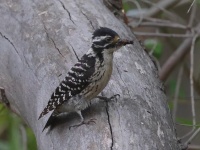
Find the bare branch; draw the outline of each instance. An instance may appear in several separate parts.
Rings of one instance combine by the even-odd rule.
[[[197,150],[199,150],[200,149],[200,145],[198,145],[190,144],[189,146],[188,144],[188,149]]]
[[[173,22],[168,23],[164,22],[166,23],[152,22],[143,22],[139,24],[139,26],[143,26],[158,27],[164,27],[177,28],[184,29],[188,29],[188,27],[177,23],[171,23]],[[128,24],[131,25],[132,25],[132,21],[131,23]]]
[[[192,42],[190,52],[190,91],[191,97],[190,95],[191,99],[191,106],[192,114],[193,126],[192,130],[188,132],[188,133],[181,137],[182,139],[185,138],[191,134],[195,131],[196,121],[195,105],[194,96],[194,91],[193,87],[194,89],[193,80],[193,68],[194,58],[193,54],[194,52],[194,48],[195,42],[198,36],[197,33],[192,40]],[[188,142],[185,143],[188,144]]]
[[[189,20],[188,25],[190,27],[192,27],[195,17],[197,8],[196,3],[193,7]],[[193,5],[195,0],[194,0],[191,6]],[[190,7],[187,13],[188,13],[191,7]]]
[[[159,75],[160,79],[164,81],[166,80],[168,76],[174,68],[185,56],[189,51],[189,48],[192,42],[192,38],[188,38],[186,39],[185,39],[175,51],[169,58],[165,63],[159,73]],[[198,30],[200,27],[200,22],[194,29],[194,30]]]
[[[168,59],[164,64],[161,69],[159,73],[159,76],[162,81],[165,81],[169,75],[178,63],[181,62],[181,61],[185,56],[188,52],[188,49],[191,43],[192,39],[190,38],[186,39],[185,39],[174,52]]]
[[[154,3],[148,0],[142,0],[142,1],[151,5],[155,7],[151,7],[144,15],[146,17],[153,16],[157,15],[161,11],[165,12],[170,18],[176,19],[178,16],[174,14],[166,9],[167,8],[171,6],[176,4],[176,3],[179,1],[175,0],[161,1],[157,3]]]
[[[200,128],[198,128],[192,135],[185,143],[187,143],[187,144],[191,142],[193,138],[194,139],[198,133],[200,133]]]
[[[135,23],[132,23],[132,26],[133,28],[139,26],[143,20],[143,16],[142,12],[139,16],[139,19],[137,23],[133,22]],[[123,2],[130,2],[134,3],[137,7],[139,11],[141,11],[141,7],[139,3],[136,1],[130,0],[126,0]]]
[[[193,1],[188,10],[187,12],[188,14],[193,5],[195,1],[196,0],[193,0]]]
[[[154,33],[140,32],[135,32],[134,31],[135,35],[144,36],[152,36],[163,37],[167,37],[182,38],[186,38],[194,36],[191,34],[172,34],[158,33]]]
[[[192,117],[193,121],[193,125],[195,126],[196,124],[196,117],[195,108],[194,93],[193,77],[194,67],[194,50],[195,42],[198,36],[199,35],[195,35],[195,36],[192,41],[190,53],[190,87],[191,101]],[[194,126],[193,128],[194,129],[195,127]]]
[[[175,123],[176,117],[177,107],[178,99],[180,88],[182,78],[183,72],[183,67],[181,66],[179,70],[178,76],[177,79],[176,87],[175,92],[173,105],[173,109],[172,116]]]

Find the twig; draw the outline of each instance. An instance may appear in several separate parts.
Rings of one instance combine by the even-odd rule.
[[[192,11],[189,19],[188,26],[188,27],[192,27],[194,20],[194,19],[196,15],[196,9],[197,11],[196,7],[197,9],[196,5],[197,4],[195,4],[192,9]],[[194,0],[191,6],[193,5],[195,0]],[[190,8],[191,8],[191,7],[190,6]]]
[[[154,16],[160,12],[161,10],[166,12],[169,13],[171,13],[164,8],[167,8],[176,3],[176,0],[161,1],[155,4],[153,2],[146,0],[142,0],[142,1],[151,5],[155,7],[151,7],[147,12],[145,16]]]
[[[144,20],[145,20],[158,23],[174,23],[172,21],[164,19],[157,18],[145,17],[144,15]],[[134,17],[136,17],[135,15]],[[178,24],[178,23],[177,22],[177,24]]]
[[[149,54],[152,60],[155,64],[155,65],[158,70],[158,72],[161,68],[161,67],[160,63],[156,57],[150,54]]]
[[[157,22],[142,22],[142,24],[141,22],[139,26],[146,26],[161,27],[166,27],[177,28],[184,29],[188,29],[188,27],[177,23],[168,22],[170,23],[166,22],[166,23]],[[129,25],[133,24],[131,23],[133,22],[129,23]]]
[[[159,76],[162,81],[165,81],[169,75],[175,67],[185,56],[189,51],[189,49],[188,49],[190,46],[192,42],[192,38],[188,38],[186,39],[185,39],[175,51],[169,58],[165,63],[161,69],[159,73]],[[192,30],[199,30],[200,26],[200,22],[199,24]]]
[[[188,124],[176,123],[176,125],[184,126],[189,127],[200,127],[200,124],[194,125],[196,126]]]
[[[193,0],[193,1],[188,10],[187,12],[188,14],[193,5],[195,1],[196,0]]]
[[[158,27],[160,23],[162,27],[162,25],[167,25],[168,26],[169,24],[169,27],[174,27],[172,26],[183,29],[188,29],[189,27],[185,25],[179,23],[175,23],[169,20],[156,18],[147,17],[143,16],[143,20],[148,21],[150,21],[146,23],[152,23],[152,25],[156,26],[158,23]],[[137,19],[141,16],[130,16],[128,17]],[[134,20],[128,24],[130,24],[130,25],[136,20]]]
[[[183,99],[182,97],[178,97],[179,99],[181,99],[181,100],[187,100],[190,99],[190,96],[187,97],[186,95]],[[174,96],[170,96],[169,98],[171,99],[174,99]],[[196,100],[200,100],[200,98],[196,97],[194,99]],[[185,65],[184,65],[184,74],[186,71],[185,71],[186,68],[185,68]],[[194,80],[194,77],[193,80]],[[190,74],[188,73],[188,74]],[[189,77],[189,75],[188,76]],[[187,69],[188,69],[188,68]],[[189,71],[188,71],[189,72]],[[195,82],[194,82],[195,83]],[[195,84],[194,84],[195,85]]]
[[[153,33],[139,32],[135,32],[134,31],[135,35],[146,36],[152,36],[163,37],[167,37],[182,38],[186,38],[194,36],[191,34],[172,34],[158,33]]]
[[[146,17],[144,15],[143,19],[147,21],[158,23],[169,23],[172,21],[163,19],[158,18]],[[136,19],[135,18],[137,19],[141,17],[137,15],[138,16],[128,16],[127,14],[128,17]]]
[[[143,20],[143,15],[142,12],[139,16],[139,20],[136,24],[134,23],[135,24],[131,23],[133,24],[132,27],[135,28],[133,27],[138,27],[140,25]],[[123,2],[130,2],[134,3],[137,7],[138,10],[141,11],[141,7],[139,3],[137,1],[133,0],[126,0]]]
[[[198,128],[192,135],[185,143],[187,144],[191,142],[196,135],[200,132],[200,128]]]
[[[195,108],[194,93],[193,80],[194,64],[194,50],[195,42],[198,36],[199,35],[195,35],[195,36],[192,40],[191,48],[190,53],[190,86],[191,102],[191,106],[192,112],[193,124],[195,127],[196,123],[196,117]],[[195,128],[194,126],[193,128]]]
[[[178,76],[177,79],[176,87],[175,92],[174,101],[173,105],[174,103],[173,107],[173,111],[172,115],[174,122],[175,122],[177,110],[178,97],[179,95],[180,88],[182,77],[183,71],[183,67],[181,66],[179,70]]]
[[[200,145],[190,145],[189,144],[188,149],[196,150],[200,150]]]
[[[180,138],[181,139],[183,139],[187,137],[193,133],[195,129],[193,129],[187,133]]]
[[[197,79],[193,76],[194,86],[196,92],[198,92],[196,93],[200,95],[200,82],[198,81],[198,77]],[[188,66],[185,62],[184,67],[185,76],[186,74],[189,79],[190,74],[190,71]],[[195,100],[200,100],[200,98],[195,98]],[[190,98],[189,96],[188,98]]]
[[[186,134],[182,137],[180,138],[184,138],[188,136],[194,132],[195,131],[196,121],[195,105],[194,99],[194,95],[193,82],[193,66],[194,58],[193,54],[194,52],[194,48],[195,42],[198,36],[197,33],[192,40],[191,48],[190,53],[190,86],[191,102],[192,115],[193,123],[193,127],[191,131]]]
[[[158,43],[154,42],[152,47],[149,53],[151,55],[153,55],[153,53],[157,45],[157,44]]]
[[[169,17],[177,20],[177,17],[179,17],[175,15],[169,11],[164,8],[167,8],[177,3],[177,1],[175,0],[161,1],[157,3],[156,4],[148,0],[142,0],[142,1],[151,5],[155,7],[151,7],[144,15],[145,17],[150,16],[154,16],[160,12],[161,10],[166,13]]]
[[[159,78],[163,81],[165,81],[169,75],[178,63],[181,62],[181,61],[185,56],[188,52],[188,49],[192,41],[192,39],[190,38],[186,39],[185,39],[179,46],[171,55],[164,64],[161,69],[159,73]]]
[[[158,72],[161,68],[160,64],[158,60],[153,54],[154,51],[157,44],[155,42],[149,53],[150,58],[151,58],[158,70]]]

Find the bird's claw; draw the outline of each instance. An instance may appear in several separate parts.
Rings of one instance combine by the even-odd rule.
[[[120,99],[120,95],[118,94],[116,94],[114,95],[108,99],[113,100],[115,99],[116,103],[119,97]]]
[[[97,96],[97,98],[101,99],[107,102],[111,101],[115,99],[116,102],[117,100],[120,96],[119,94],[116,94],[114,95],[109,98],[102,96]]]

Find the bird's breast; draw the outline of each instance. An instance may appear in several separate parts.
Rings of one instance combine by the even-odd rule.
[[[110,79],[112,72],[113,67],[112,62],[112,57],[111,57],[109,62],[104,61],[103,63],[97,61],[98,64],[94,65],[96,66],[95,71],[95,72],[91,78],[91,82],[85,90],[83,91],[84,97],[86,97],[87,100],[90,100],[96,97],[105,87],[108,83]]]

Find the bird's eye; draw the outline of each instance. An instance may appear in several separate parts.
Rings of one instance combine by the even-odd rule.
[[[108,36],[105,40],[108,42],[112,41],[111,40],[110,36],[109,38]]]

